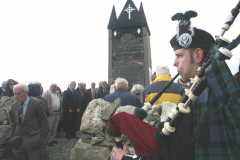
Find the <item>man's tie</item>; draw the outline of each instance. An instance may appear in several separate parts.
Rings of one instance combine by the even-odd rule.
[[[21,124],[22,123],[23,109],[23,104],[25,103],[21,103],[20,105],[19,112],[19,123]]]

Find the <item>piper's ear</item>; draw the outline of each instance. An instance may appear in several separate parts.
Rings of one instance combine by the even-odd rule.
[[[199,64],[203,61],[204,57],[204,52],[201,48],[197,48],[195,51],[195,59],[196,63],[200,63]]]

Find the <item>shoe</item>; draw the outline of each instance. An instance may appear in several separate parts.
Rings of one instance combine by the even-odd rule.
[[[48,142],[48,146],[54,146],[53,143],[54,142],[50,142],[49,144]]]
[[[67,136],[68,141],[70,139],[72,138],[69,136]]]
[[[53,140],[52,143],[57,144],[58,142],[59,141]]]

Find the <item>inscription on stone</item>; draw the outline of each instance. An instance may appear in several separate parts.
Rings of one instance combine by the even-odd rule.
[[[120,67],[120,77],[122,78],[126,78],[124,79],[128,80],[129,90],[131,90],[132,86],[137,83],[137,74],[138,68],[136,67]]]

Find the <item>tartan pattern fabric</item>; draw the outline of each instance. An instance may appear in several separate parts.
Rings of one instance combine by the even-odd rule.
[[[224,61],[214,60],[214,62],[205,70],[208,83],[210,87],[205,89],[199,97],[196,102],[193,102],[194,107],[193,111],[194,115],[194,130],[196,130],[196,127],[201,117],[203,111],[206,106],[209,92],[212,93],[210,97],[209,103],[210,107],[210,125],[209,142],[207,147],[195,147],[195,160],[236,160],[240,159],[240,107],[239,103],[240,95],[240,90],[238,85],[234,79],[228,67]]]

